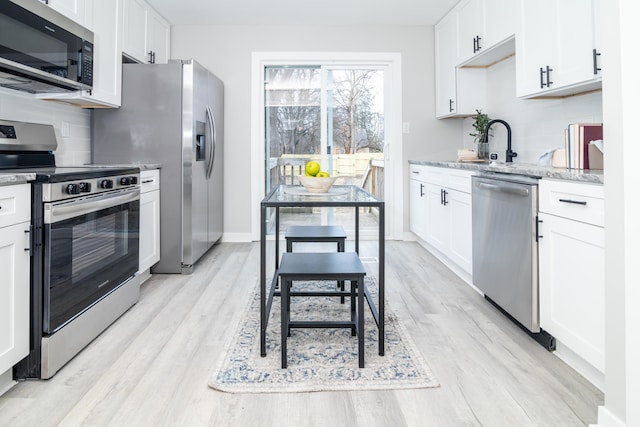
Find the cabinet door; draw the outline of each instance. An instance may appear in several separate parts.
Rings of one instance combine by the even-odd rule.
[[[169,49],[170,27],[168,23],[160,16],[152,10],[148,10],[147,15],[147,23],[148,27],[147,31],[148,43],[148,48],[147,55],[152,54],[152,63],[167,63],[169,58]]]
[[[426,203],[427,199],[426,190],[426,183],[416,180],[410,180],[410,230],[420,238],[426,240],[426,230],[427,214]]]
[[[541,327],[553,335],[561,342],[597,369],[604,373],[604,296],[604,228],[562,218],[540,212],[540,233],[543,237],[539,239],[540,319]]]
[[[517,52],[516,58],[517,70],[517,96],[524,97],[551,95],[563,96],[597,88],[600,77],[599,73],[594,73],[594,61],[593,50],[595,46],[594,36],[595,32],[594,5],[593,0],[542,0],[537,2],[521,1],[521,30],[516,38]],[[546,73],[548,66],[550,71]],[[544,69],[542,74],[540,68]]]
[[[484,0],[484,39],[481,43],[481,48],[483,49],[491,47],[501,42],[514,35],[516,32],[519,15],[519,1],[507,0]]]
[[[86,25],[85,18],[85,0],[50,0],[46,3],[52,8],[68,18],[81,25]]]
[[[450,13],[438,23],[435,28],[436,93],[436,117],[445,117],[456,113],[457,102],[456,97],[456,72],[455,68],[458,62],[457,47],[457,15],[454,13]]]
[[[593,6],[591,1],[579,0],[557,0],[556,5],[556,12],[558,27],[556,34],[557,58],[557,72],[554,84],[559,87],[577,84],[594,79],[593,55],[594,41],[594,27]],[[571,25],[567,25],[561,17],[570,17]]]
[[[140,238],[139,259],[139,271],[143,272],[159,261],[160,257],[160,194],[157,190],[140,194],[140,225],[139,234]]]
[[[122,72],[122,32],[123,6],[124,0],[87,0],[92,3],[92,15],[95,47],[94,58],[94,82],[92,90],[86,96],[103,105],[117,107],[121,106]]]
[[[464,62],[482,50],[482,48],[485,44],[484,37],[484,21],[483,6],[484,0],[465,0],[456,7],[458,14],[458,38],[457,42],[459,58],[457,63]]]
[[[537,1],[522,1],[520,15],[521,28],[516,38],[517,90],[517,96],[526,96],[547,90],[547,84],[546,67],[549,66],[552,71],[549,78],[551,83],[551,87],[554,87],[558,64],[555,61],[557,49],[556,45],[557,37],[556,6],[557,0],[541,0]],[[545,72],[541,77],[540,68]]]
[[[29,353],[29,302],[30,298],[29,281],[29,272],[30,258],[28,250],[29,246],[29,222],[24,222],[16,225],[0,228],[0,270],[2,274],[2,280],[0,280],[0,372],[5,372]]]
[[[449,256],[457,265],[470,274],[472,273],[472,199],[471,194],[465,193],[459,191],[447,189],[446,199],[449,216],[449,223],[450,227],[449,235],[450,249]]]
[[[426,241],[431,245],[446,255],[448,254],[449,226],[449,215],[445,205],[443,205],[443,193],[444,189],[442,187],[427,183],[425,187],[426,191],[426,210]]]
[[[123,52],[140,63],[144,63],[148,62],[147,53],[146,37],[147,31],[147,7],[145,3],[139,0],[125,0],[124,14],[123,19]]]

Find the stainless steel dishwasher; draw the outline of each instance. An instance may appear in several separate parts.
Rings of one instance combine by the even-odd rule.
[[[486,298],[513,319],[534,338],[549,350],[555,349],[555,339],[540,329],[539,319],[537,223],[538,201],[538,179],[531,177],[509,174],[487,173],[472,177],[472,211],[473,283],[484,293]]]

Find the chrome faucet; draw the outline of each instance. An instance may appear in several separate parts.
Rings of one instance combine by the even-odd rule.
[[[509,163],[513,162],[513,158],[518,156],[516,152],[512,151],[511,142],[511,129],[509,125],[506,121],[498,119],[493,120],[489,121],[485,129],[484,136],[484,141],[488,142],[489,134],[490,127],[495,123],[502,123],[506,127],[507,131],[507,140],[506,159],[505,161]]]

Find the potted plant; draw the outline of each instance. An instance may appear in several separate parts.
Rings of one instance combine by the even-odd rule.
[[[468,135],[475,137],[474,138],[474,142],[478,143],[478,147],[477,151],[479,159],[487,159],[489,154],[488,140],[485,141],[484,138],[485,133],[488,124],[491,120],[489,116],[480,110],[476,109],[476,115],[472,117],[474,118],[473,127],[476,130]]]

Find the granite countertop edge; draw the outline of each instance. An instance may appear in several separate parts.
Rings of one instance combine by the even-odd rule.
[[[10,185],[21,184],[29,182],[35,180],[37,174],[26,172],[10,172],[8,173],[0,173],[0,185]]]
[[[85,166],[88,166],[109,168],[114,167],[135,167],[141,170],[148,170],[161,169],[163,165],[155,163],[147,163],[149,164],[141,163],[131,163],[113,164],[109,163],[101,164],[92,163]]]
[[[469,162],[451,161],[423,160],[409,160],[409,164],[471,170],[483,172],[493,172],[522,175],[534,177],[555,179],[600,184],[604,184],[604,172],[601,170],[580,170],[561,168],[556,168],[549,166],[541,166],[533,164],[524,164],[514,163],[511,167],[504,164],[490,165],[492,164],[481,164]]]

